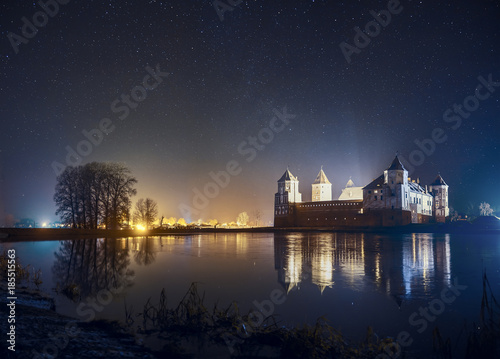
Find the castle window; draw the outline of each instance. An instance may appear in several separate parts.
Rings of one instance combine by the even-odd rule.
[[[381,193],[383,193],[383,190],[381,190]]]
[[[377,200],[377,196],[374,196],[374,200],[376,201]]]
[[[383,196],[381,194],[380,200],[383,200]]]
[[[368,193],[371,194],[371,190],[368,190]]]

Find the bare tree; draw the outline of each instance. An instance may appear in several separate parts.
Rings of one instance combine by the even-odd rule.
[[[83,166],[68,167],[58,176],[55,190],[54,199],[57,208],[56,214],[60,216],[63,223],[68,224],[75,228],[98,228],[101,224],[106,228],[118,228],[123,222],[127,221],[129,211],[131,204],[130,197],[136,194],[134,186],[138,181],[130,175],[130,170],[121,164],[92,162]]]
[[[149,229],[152,225],[156,218],[158,214],[158,210],[156,202],[150,198],[146,198],[145,200],[141,198],[137,202],[135,206],[134,216],[133,216],[135,224],[136,223],[142,224],[145,228]]]
[[[449,210],[450,216],[449,214],[450,218],[450,221],[454,222],[458,220],[459,219],[459,215],[457,211],[452,207],[451,206]]]
[[[480,211],[480,215],[483,216],[491,216],[493,213],[494,212],[489,203],[483,202],[482,202],[479,207]]]
[[[242,212],[238,215],[237,220],[237,224],[240,226],[245,226],[247,225],[249,220],[249,216],[248,216],[247,212]]]
[[[262,217],[262,211],[257,209],[252,212],[252,216],[254,219],[255,226],[260,226],[260,222]]]

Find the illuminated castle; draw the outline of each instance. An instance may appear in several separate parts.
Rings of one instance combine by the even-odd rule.
[[[278,182],[278,191],[275,195],[275,227],[331,227],[335,228],[350,227],[397,226],[416,223],[444,222],[449,215],[448,202],[448,186],[440,175],[428,186],[422,187],[418,181],[411,181],[407,171],[396,156],[391,164],[380,176],[364,187],[356,187],[350,179],[338,200],[332,200],[332,185],[322,168],[312,186],[312,202],[302,202],[302,196],[299,190],[299,180],[287,169]]]

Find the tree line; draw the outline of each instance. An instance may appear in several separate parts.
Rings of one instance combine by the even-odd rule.
[[[124,165],[117,163],[109,163],[93,162],[88,164],[74,167],[68,166],[57,178],[54,197],[56,208],[56,215],[60,216],[61,222],[73,228],[94,229],[100,228],[109,229],[118,229],[129,225],[132,219],[136,226],[142,226],[142,229],[151,229],[157,220],[158,212],[157,202],[149,198],[139,199],[135,205],[133,215],[131,215],[132,202],[131,197],[137,194],[135,187],[137,180],[131,175],[131,171]],[[231,222],[230,226],[247,226],[249,222],[249,216],[245,211],[237,216],[237,222]],[[186,221],[182,218],[178,220],[173,217],[165,220],[165,224],[187,226]],[[254,215],[257,226],[261,217],[261,211],[255,211]],[[215,227],[219,224],[217,220],[212,220],[208,223]],[[164,223],[163,215],[159,223],[160,228]]]
[[[85,165],[76,167],[68,166],[57,178],[54,199],[57,209],[55,214],[60,216],[62,222],[69,225],[73,228],[95,229],[101,227],[108,229],[117,229],[124,223],[130,220],[131,197],[136,194],[135,186],[137,181],[126,166],[116,163],[103,163],[93,162]]]

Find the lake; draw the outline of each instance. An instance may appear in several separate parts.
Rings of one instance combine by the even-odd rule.
[[[432,351],[432,331],[437,325],[443,337],[451,336],[453,345],[458,342],[457,350],[463,350],[464,337],[459,336],[465,325],[469,330],[474,322],[478,323],[482,294],[482,275],[485,270],[496,297],[500,297],[500,235],[333,233],[291,233],[215,233],[195,235],[88,239],[2,243],[1,249],[14,248],[20,263],[42,269],[42,289],[54,295],[58,312],[83,320],[98,318],[125,320],[125,304],[139,314],[150,297],[153,304],[158,302],[161,291],[164,287],[169,308],[177,305],[193,282],[197,282],[198,290],[205,293],[205,302],[209,308],[215,303],[224,308],[236,301],[242,313],[255,310],[274,315],[283,326],[314,324],[318,318],[324,317],[348,339],[363,340],[370,325],[379,337],[390,336],[396,338],[402,332],[407,332],[408,352],[416,354]],[[75,302],[61,293],[61,288],[73,288],[75,296]]]

